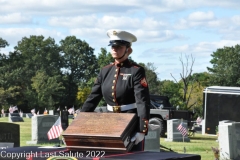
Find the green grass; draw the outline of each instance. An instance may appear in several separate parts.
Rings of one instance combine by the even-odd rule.
[[[165,138],[160,138],[160,144],[165,147],[167,148],[171,148],[174,152],[180,153],[184,153],[183,151],[183,147],[187,148],[186,149],[186,153],[189,154],[196,154],[201,155],[201,160],[212,160],[214,159],[214,155],[211,149],[211,147],[218,147],[217,136],[195,134],[195,136],[194,137],[190,137],[190,142],[171,142],[165,141]],[[23,118],[25,122],[14,122],[15,124],[19,124],[20,126],[20,146],[28,146],[30,145],[25,142],[27,141],[31,141],[31,119],[29,118]],[[0,122],[8,122],[8,117],[0,117]],[[49,144],[45,143],[46,144],[41,144],[39,145],[46,146],[53,146],[53,144]],[[71,123],[73,119],[69,119],[69,123]]]
[[[193,137],[188,137],[190,138],[190,142],[171,142],[165,141],[165,138],[160,138],[160,144],[165,147],[170,148],[175,152],[180,153],[184,153],[184,146],[186,149],[186,153],[189,154],[196,154],[201,155],[201,160],[214,160],[214,155],[212,151],[211,147],[218,148],[219,145],[217,141],[216,143],[217,137],[218,136],[209,135],[195,134],[195,136]]]

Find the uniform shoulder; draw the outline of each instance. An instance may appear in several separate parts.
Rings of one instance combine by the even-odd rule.
[[[103,69],[112,67],[114,64],[115,63],[111,63],[107,65],[101,68]]]
[[[135,62],[130,62],[133,67],[139,68],[143,68],[143,67]]]

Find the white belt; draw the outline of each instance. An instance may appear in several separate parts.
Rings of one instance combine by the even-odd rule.
[[[137,108],[136,103],[131,103],[133,104],[121,105],[120,107],[122,112],[123,111],[124,111],[132,109]],[[107,110],[109,111],[113,111],[113,107],[115,107],[107,104]]]

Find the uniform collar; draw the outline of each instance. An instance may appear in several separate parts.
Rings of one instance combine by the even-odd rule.
[[[114,65],[118,67],[125,66],[125,65],[130,63],[129,59],[128,59],[124,60],[124,61],[120,63],[114,62]]]

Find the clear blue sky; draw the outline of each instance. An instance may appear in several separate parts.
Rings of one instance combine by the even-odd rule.
[[[182,73],[182,66],[179,59],[182,55],[184,62],[186,62],[185,55],[190,56],[192,55],[195,60],[193,67],[193,73],[197,73],[207,71],[206,67],[210,67],[211,54],[219,48],[226,46],[234,46],[240,43],[240,8],[240,0],[129,0],[125,1],[119,0],[106,0],[102,1],[98,0],[43,0],[39,1],[33,0],[0,0],[0,37],[8,41],[10,46],[0,51],[7,54],[9,51],[13,51],[13,47],[24,37],[28,37],[31,35],[43,35],[45,38],[52,37],[58,42],[67,36],[74,35],[78,38],[86,41],[89,45],[95,49],[95,54],[100,53],[100,48],[103,47],[110,51],[108,46],[108,39],[106,33],[107,29],[121,29],[131,32],[137,36],[138,41],[133,44],[133,54],[130,56],[137,62],[147,63],[150,62],[154,64],[160,80],[173,80],[171,73],[178,81],[180,73]],[[189,58],[189,63],[191,63],[191,58]]]

